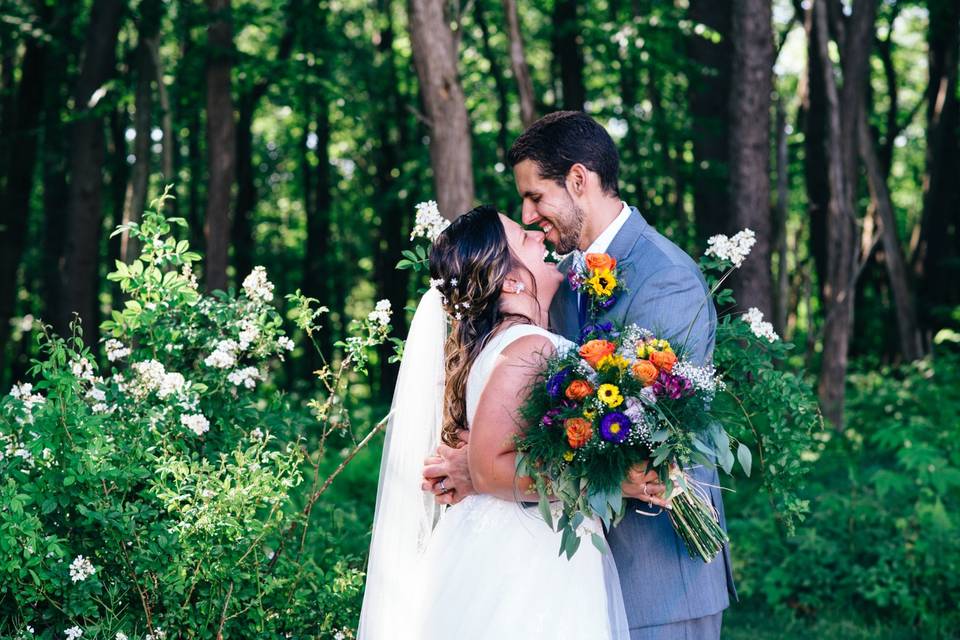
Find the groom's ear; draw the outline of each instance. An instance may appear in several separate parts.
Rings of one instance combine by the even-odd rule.
[[[589,177],[588,173],[589,171],[582,163],[574,163],[570,168],[566,176],[566,185],[571,194],[578,197],[582,197],[585,192]]]

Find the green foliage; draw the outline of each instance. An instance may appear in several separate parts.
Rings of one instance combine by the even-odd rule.
[[[74,625],[88,638],[208,637],[328,637],[349,632],[358,612],[362,580],[359,557],[342,553],[330,535],[314,525],[309,513],[339,470],[320,483],[327,466],[326,442],[349,443],[355,438],[342,402],[347,375],[360,369],[389,331],[389,311],[381,306],[357,326],[363,331],[324,382],[322,398],[309,406],[328,408],[311,420],[305,408],[277,391],[271,380],[294,343],[283,333],[281,316],[272,305],[273,285],[259,266],[244,280],[242,292],[202,296],[189,269],[198,256],[168,235],[178,219],[161,215],[166,195],[129,232],[143,244],[140,258],[109,275],[130,298],[105,324],[107,365],[100,370],[75,323],[72,336],[63,339],[45,330],[38,338],[40,355],[29,372],[35,382],[19,385],[0,404],[0,636],[61,638]],[[321,438],[301,439],[300,433],[311,423],[320,425]],[[298,315],[300,327],[311,335],[315,314]],[[347,456],[347,461],[377,432],[376,428]],[[363,520],[351,535],[362,538],[367,525]],[[302,483],[312,473],[314,486]]]
[[[741,515],[730,520],[731,536],[738,544],[733,550],[741,595],[751,601],[762,600],[772,607],[808,616],[831,615],[831,611],[859,611],[865,618],[914,629],[919,637],[950,638],[960,621],[952,598],[960,589],[960,551],[955,543],[960,503],[960,457],[955,442],[960,415],[960,356],[943,352],[933,358],[899,368],[864,369],[850,376],[849,425],[844,433],[819,433],[819,446],[804,456],[816,462],[802,492],[813,507],[794,538],[783,538],[763,521],[762,495],[740,491],[728,504],[728,512]]]

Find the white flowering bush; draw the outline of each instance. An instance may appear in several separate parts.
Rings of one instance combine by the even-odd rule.
[[[314,405],[325,413],[295,404],[272,384],[281,361],[293,351],[266,270],[257,266],[237,293],[201,294],[192,270],[199,257],[171,232],[185,221],[163,217],[161,197],[139,224],[126,227],[142,246],[142,254],[130,264],[118,263],[109,278],[118,283],[126,299],[103,325],[102,363],[84,344],[78,323],[66,339],[45,330],[39,335],[41,355],[29,372],[30,380],[17,384],[0,401],[0,638],[216,638],[331,638],[354,622],[363,576],[346,562],[324,560],[324,551],[305,549],[307,539],[325,539],[311,528],[310,511],[333,478],[324,465],[324,443],[333,436],[358,447],[370,439],[355,438],[342,401],[347,377],[365,365],[367,351],[381,344],[389,332],[390,308],[381,303],[358,326],[360,334],[347,340],[344,356],[330,366]],[[297,316],[297,325],[309,334],[316,316]],[[294,296],[300,312],[305,299]]]

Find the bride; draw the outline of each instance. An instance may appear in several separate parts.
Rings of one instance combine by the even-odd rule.
[[[516,477],[513,435],[522,427],[517,414],[526,390],[549,355],[572,344],[545,329],[551,300],[564,278],[545,258],[544,234],[526,230],[488,206],[478,207],[455,220],[437,239],[430,254],[431,288],[421,299],[408,336],[388,423],[358,638],[365,640],[461,640],[539,638],[604,640],[629,636],[613,557],[585,543],[570,561],[556,554],[560,541],[525,499],[533,501],[530,478]],[[422,460],[435,450],[438,438],[453,446],[465,430],[469,435],[469,467],[477,492],[441,513],[431,494],[420,491]],[[597,521],[585,524],[600,532]]]

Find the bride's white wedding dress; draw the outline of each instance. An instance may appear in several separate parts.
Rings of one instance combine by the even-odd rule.
[[[422,561],[422,626],[418,638],[433,640],[577,639],[586,640],[629,637],[615,565],[611,554],[601,554],[586,537],[572,560],[558,555],[560,536],[546,525],[535,506],[524,507],[519,504],[486,495],[472,495],[447,510],[439,522],[428,545]],[[565,339],[533,325],[514,325],[493,338],[476,359],[467,380],[467,422],[472,423],[482,391],[502,350],[522,336],[537,334],[550,338],[558,349],[569,344]],[[598,521],[586,525],[603,535]]]
[[[558,555],[560,537],[542,521],[537,509],[486,495],[471,496],[439,515],[431,495],[420,492],[419,484],[423,458],[434,451],[442,415],[444,319],[437,292],[431,289],[422,299],[412,324],[398,378],[382,464],[365,594],[358,633],[358,640],[601,640],[630,638],[613,556],[601,553],[586,539],[571,560]],[[534,326],[516,325],[493,337],[474,362],[467,383],[467,418],[471,423],[483,389],[502,350],[513,341],[531,333],[549,337],[559,349],[569,344],[561,337]],[[599,532],[599,523],[587,523]]]

